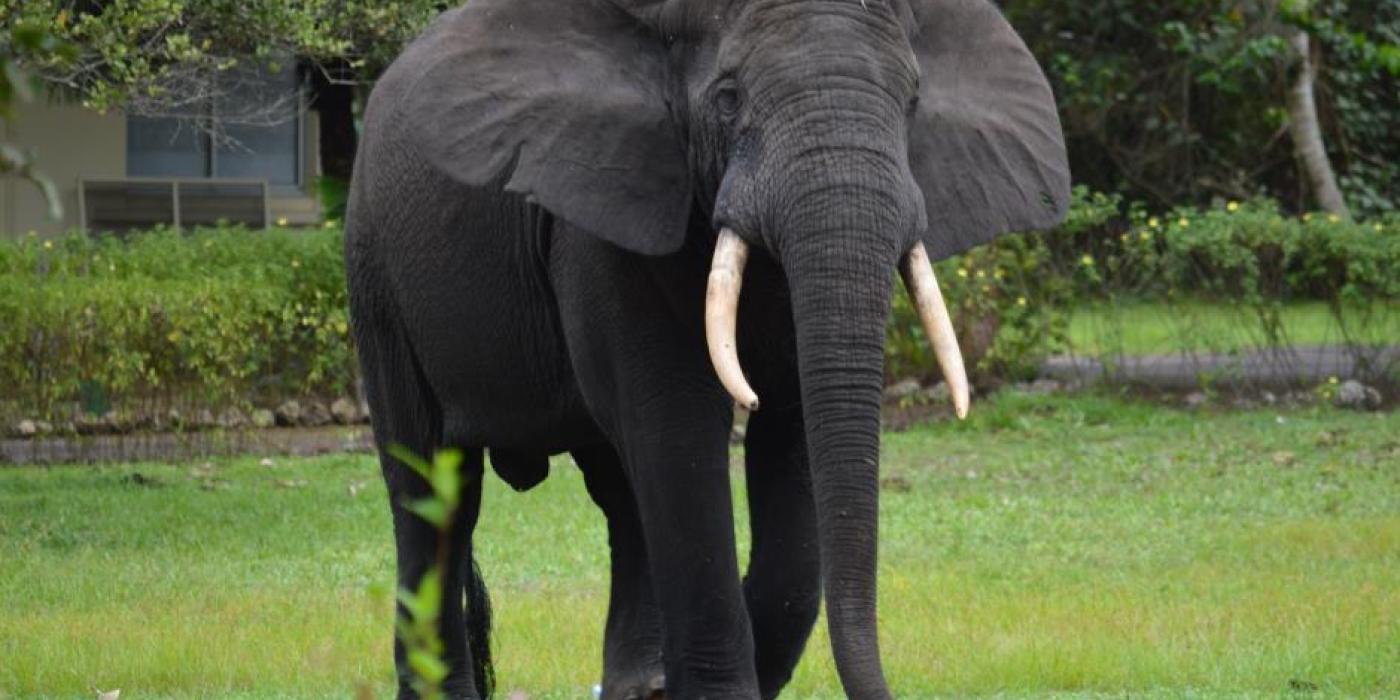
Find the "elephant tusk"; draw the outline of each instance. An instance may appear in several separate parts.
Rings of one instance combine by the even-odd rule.
[[[759,405],[758,397],[745,378],[738,358],[736,330],[738,306],[743,275],[749,252],[747,244],[730,229],[724,228],[719,233],[707,286],[705,316],[706,339],[710,357],[720,381],[738,404],[751,411],[757,410]]]
[[[951,319],[924,244],[920,241],[909,251],[901,266],[901,272],[908,292],[919,315],[949,389],[955,411],[959,419],[966,419],[969,406],[969,385],[962,355]]]

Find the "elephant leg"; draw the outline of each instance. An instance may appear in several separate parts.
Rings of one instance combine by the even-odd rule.
[[[820,559],[816,514],[806,449],[805,433],[800,408],[770,411],[764,409],[750,416],[745,440],[746,472],[752,535],[750,565],[744,581],[744,591],[753,627],[756,669],[762,698],[775,698],[791,678],[817,618],[821,597]]]
[[[755,700],[759,693],[753,665],[753,640],[741,586],[735,545],[727,450],[728,425],[721,421],[688,420],[672,422],[660,411],[661,427],[649,426],[627,442],[624,451],[643,527],[656,597],[662,613],[664,633],[663,652],[667,697],[688,700],[702,698]]]
[[[443,568],[438,633],[443,645],[442,659],[449,671],[441,686],[446,698],[476,700],[486,696],[491,682],[488,640],[490,621],[489,600],[472,555],[472,536],[480,511],[482,479],[482,449],[464,451],[462,470],[463,484],[459,511],[447,533],[440,533],[429,523],[406,509],[405,504],[430,496],[430,489],[416,473],[388,455],[381,457],[392,500],[392,515],[396,543],[398,588],[416,592],[429,568],[440,564]],[[418,698],[402,638],[395,634],[395,658],[399,681],[398,698]],[[407,609],[400,603],[398,616],[408,615]]]
[[[703,303],[707,267],[686,255],[642,259],[586,234],[564,231],[552,237],[551,270],[561,321],[581,394],[597,426],[617,449],[632,490],[642,528],[655,597],[662,619],[666,696],[673,700],[758,700],[750,625],[742,590],[735,543],[727,441],[732,425],[732,402],[715,377],[703,336]]]
[[[582,470],[588,493],[607,517],[611,555],[611,586],[604,644],[602,700],[646,700],[663,697],[665,681],[661,650],[662,636],[660,612],[655,599],[641,523],[632,491],[615,450],[605,445],[572,451],[572,456]]]
[[[450,669],[443,688],[447,697],[477,699],[487,694],[491,678],[488,637],[490,624],[489,601],[473,562],[471,538],[479,514],[483,467],[483,449],[464,450],[462,467],[463,487],[458,514],[445,538],[440,538],[436,528],[405,508],[410,502],[430,496],[431,488],[419,475],[380,448],[380,462],[389,495],[396,546],[398,588],[417,592],[425,573],[439,562],[439,546],[444,567],[439,635],[444,645],[443,659]],[[399,444],[427,459],[442,446],[442,415],[417,367],[412,350],[375,305],[363,304],[357,323],[361,361],[377,444],[384,446]],[[394,650],[400,698],[417,698],[402,639],[396,630]],[[400,604],[397,614],[406,615],[406,609]]]

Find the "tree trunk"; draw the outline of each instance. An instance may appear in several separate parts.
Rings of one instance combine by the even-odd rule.
[[[1350,212],[1338,185],[1336,176],[1327,154],[1317,111],[1315,96],[1315,74],[1311,54],[1310,37],[1304,29],[1295,29],[1288,38],[1295,54],[1294,58],[1298,66],[1293,82],[1288,91],[1287,106],[1290,118],[1290,131],[1297,157],[1303,163],[1315,201],[1326,212],[1350,219]]]

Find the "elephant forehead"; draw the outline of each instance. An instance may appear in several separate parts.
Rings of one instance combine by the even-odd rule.
[[[815,77],[833,72],[880,82],[911,80],[919,69],[909,41],[905,22],[886,0],[872,0],[864,7],[859,0],[760,0],[746,6],[725,33],[720,45],[720,69],[737,73],[776,70],[797,76],[808,75]]]

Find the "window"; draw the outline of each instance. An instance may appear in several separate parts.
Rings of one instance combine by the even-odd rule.
[[[201,111],[186,117],[132,117],[128,118],[127,173],[131,177],[264,179],[277,191],[295,191],[302,183],[302,153],[304,111],[300,98],[300,82],[295,66],[289,65],[277,73],[262,72],[238,79]],[[240,123],[227,115],[247,115],[259,113],[256,123]],[[202,127],[212,123],[213,129]]]

